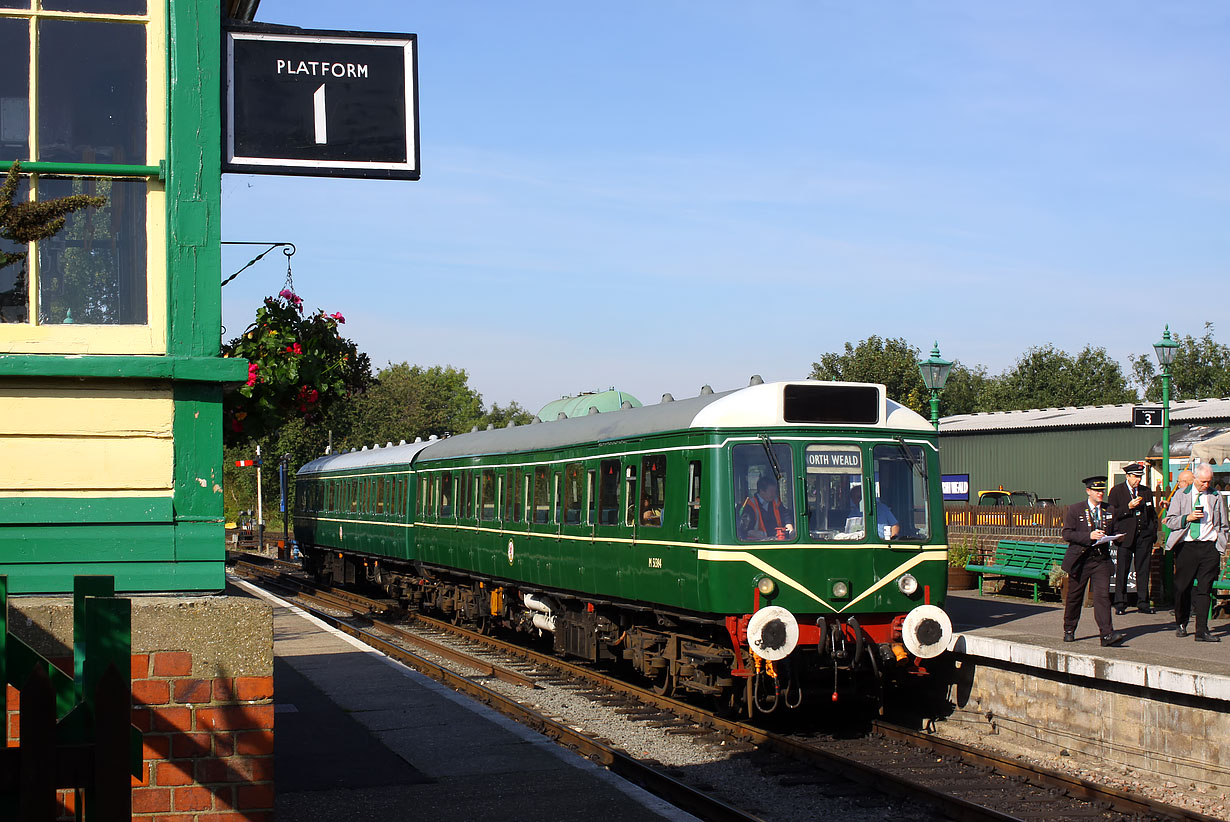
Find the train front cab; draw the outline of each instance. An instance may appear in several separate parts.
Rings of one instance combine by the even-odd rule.
[[[942,609],[946,592],[947,563],[937,449],[933,437],[909,430],[903,433],[825,430],[768,432],[725,438],[716,507],[732,512],[721,544],[699,551],[712,610],[726,613],[731,642],[747,652],[733,675],[747,678],[749,700],[761,713],[773,710],[782,702],[793,707],[801,696],[791,691],[802,681],[831,683],[830,698],[837,702],[845,692],[878,699],[886,683],[919,671],[918,661],[943,653],[951,636],[951,624]]]

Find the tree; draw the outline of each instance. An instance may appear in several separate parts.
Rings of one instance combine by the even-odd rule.
[[[1171,400],[1183,400],[1230,396],[1230,347],[1215,341],[1213,336],[1214,324],[1206,321],[1204,334],[1199,338],[1177,335],[1175,339],[1179,344],[1171,370]],[[1130,357],[1134,381],[1144,389],[1145,399],[1159,403],[1162,397],[1162,380],[1153,353]]]
[[[1109,357],[1105,349],[1087,346],[1075,357],[1048,344],[1028,349],[1015,366],[989,383],[984,400],[985,410],[1014,410],[1133,402],[1138,398],[1129,386],[1119,363]]]
[[[20,176],[20,162],[14,162],[10,168],[4,183],[0,188],[0,238],[22,245],[52,237],[65,226],[67,215],[88,207],[101,208],[107,203],[106,197],[77,194],[40,202],[23,201],[15,202]],[[24,252],[5,252],[0,249],[0,268],[22,261],[28,255]]]
[[[375,386],[353,404],[353,427],[345,442],[348,447],[412,440],[416,437],[444,436],[468,431],[482,419],[484,413],[480,395],[468,387],[468,376],[465,370],[447,366],[422,367],[404,362],[386,368],[378,373]]]
[[[930,414],[930,393],[926,388],[919,371],[920,351],[901,338],[885,340],[873,335],[855,345],[845,342],[844,353],[829,353],[822,355],[819,362],[813,362],[811,379],[879,383],[884,384],[889,398],[906,406],[928,418]],[[944,415],[959,414],[982,410],[983,397],[989,382],[984,367],[968,368],[955,361],[944,389],[940,396],[940,413]]]
[[[504,428],[511,422],[515,422],[517,426],[531,423],[534,415],[513,400],[507,405],[503,407],[493,403],[492,407],[479,421],[479,428],[484,428],[491,423],[496,428]]]
[[[242,335],[223,346],[223,355],[246,358],[249,362],[249,376],[245,385],[224,400],[225,439],[226,445],[236,445],[249,440],[258,440],[280,429],[291,419],[300,418],[307,424],[319,422],[333,405],[365,390],[372,381],[369,358],[358,351],[355,343],[340,336],[339,326],[346,321],[339,312],[328,316],[323,310],[304,316],[302,298],[285,289],[276,297],[267,297],[257,312],[255,321]]]

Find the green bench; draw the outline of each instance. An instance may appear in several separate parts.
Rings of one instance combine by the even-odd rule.
[[[983,579],[988,575],[1023,579],[1033,583],[1033,601],[1040,601],[1040,583],[1048,582],[1053,565],[1061,565],[1068,545],[1012,540],[999,540],[992,563],[985,565],[970,563],[965,566],[966,570],[978,574],[979,596],[983,594]]]

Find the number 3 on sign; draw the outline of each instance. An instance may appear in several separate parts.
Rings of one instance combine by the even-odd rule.
[[[315,143],[319,145],[327,144],[327,132],[325,110],[325,84],[321,84],[313,94],[314,119],[315,133]]]

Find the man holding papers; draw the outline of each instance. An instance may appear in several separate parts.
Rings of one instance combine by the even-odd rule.
[[[1102,646],[1113,646],[1122,642],[1126,635],[1114,631],[1111,616],[1110,580],[1113,568],[1110,558],[1111,547],[1122,535],[1116,533],[1110,511],[1103,503],[1107,485],[1107,476],[1094,476],[1083,479],[1088,500],[1068,506],[1064,514],[1062,536],[1069,544],[1061,567],[1069,576],[1064,615],[1064,642],[1073,642],[1087,585],[1091,585],[1095,620],[1098,627]]]

